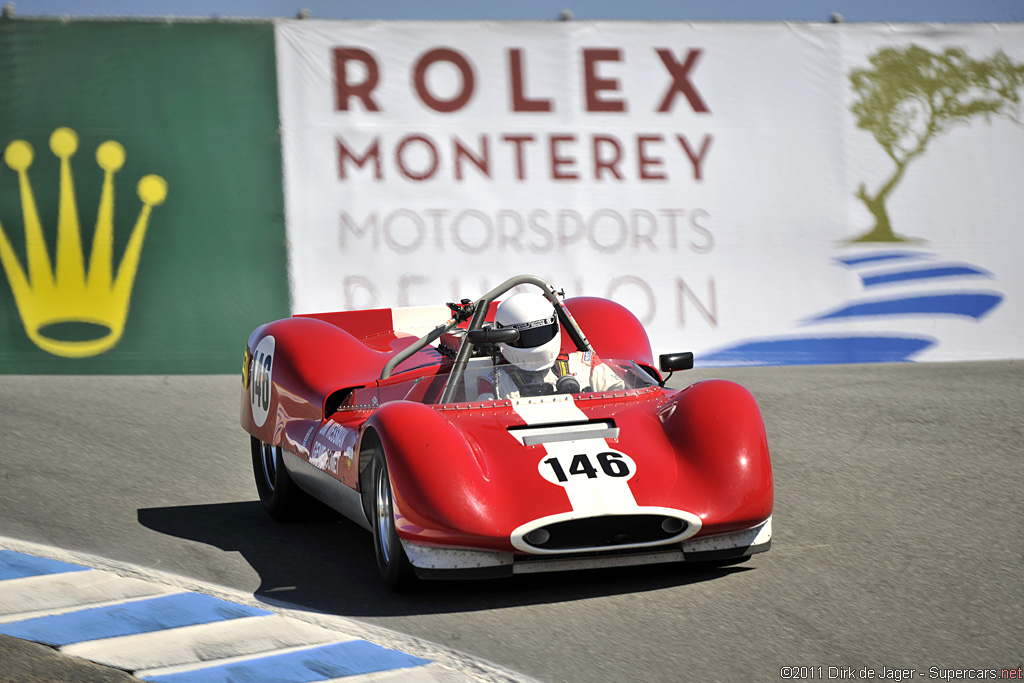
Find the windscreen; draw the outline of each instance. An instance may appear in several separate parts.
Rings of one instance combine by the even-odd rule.
[[[589,394],[655,386],[657,382],[649,373],[631,361],[599,358],[591,352],[577,352],[570,354],[562,354],[551,368],[538,371],[524,370],[499,358],[475,358],[470,360],[456,394],[456,401],[480,401],[512,399],[559,394]]]

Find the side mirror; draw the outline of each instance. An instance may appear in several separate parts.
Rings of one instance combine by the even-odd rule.
[[[520,337],[518,330],[511,328],[486,328],[469,331],[467,337],[468,341],[474,345],[489,343],[511,343],[517,341]]]
[[[659,356],[660,368],[662,372],[672,372],[692,369],[694,366],[694,357],[692,352],[679,352],[677,353],[663,354]]]

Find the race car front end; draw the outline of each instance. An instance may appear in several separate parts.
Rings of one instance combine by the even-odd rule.
[[[771,545],[772,524],[770,519],[744,530],[690,539],[685,541],[653,546],[583,550],[554,553],[533,554],[435,546],[402,541],[406,553],[418,576],[427,579],[496,578],[522,574],[674,563],[707,563],[726,564],[745,560],[755,554],[769,550]],[[611,517],[591,518],[596,524],[615,523]]]
[[[415,430],[391,431],[385,439],[395,488],[395,526],[410,563],[423,578],[492,577],[528,573],[677,562],[732,562],[769,549],[771,538],[772,479],[761,417],[748,393],[736,384],[713,382],[694,392],[668,392],[657,386],[591,395],[588,399],[560,395],[417,410],[423,417]],[[400,453],[426,453],[436,456],[403,458]],[[715,422],[714,416],[726,412],[731,420]],[[704,423],[699,429],[689,422],[695,419]]]

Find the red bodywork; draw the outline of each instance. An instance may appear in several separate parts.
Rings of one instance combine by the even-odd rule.
[[[528,425],[512,401],[436,404],[453,361],[429,346],[403,362],[387,380],[378,380],[387,361],[417,338],[395,331],[391,309],[298,316],[264,325],[251,334],[246,351],[241,409],[241,426],[256,438],[290,451],[356,492],[370,484],[360,481],[360,463],[370,443],[383,446],[393,487],[397,531],[403,540],[426,545],[518,552],[511,539],[516,530],[538,519],[574,514],[573,492],[541,475],[544,445],[523,445],[508,429]],[[738,383],[709,379],[680,390],[652,386],[565,399],[589,421],[606,421],[618,428],[618,437],[606,440],[608,449],[631,458],[636,467],[627,484],[636,506],[684,511],[700,519],[698,537],[748,529],[771,518],[773,503],[773,479],[762,416],[752,395]],[[646,332],[630,311],[605,299],[575,298],[564,303],[600,358],[631,359],[658,378]],[[266,368],[268,404],[255,400],[254,368]],[[261,341],[273,336],[270,368],[259,351]],[[267,407],[262,426],[253,414],[256,405]],[[567,405],[552,403],[552,424]],[[563,331],[563,345],[571,346]]]

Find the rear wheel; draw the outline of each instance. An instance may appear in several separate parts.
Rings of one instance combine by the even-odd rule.
[[[373,459],[371,518],[373,530],[375,552],[378,568],[387,586],[391,589],[399,592],[407,590],[416,584],[418,580],[397,534],[394,521],[393,498],[389,474],[386,461],[381,450],[376,450]]]
[[[251,446],[254,476],[261,503],[268,514],[277,521],[294,521],[308,515],[314,502],[311,497],[299,488],[291,478],[282,460],[283,454],[280,447],[263,442],[255,437],[251,437]]]

